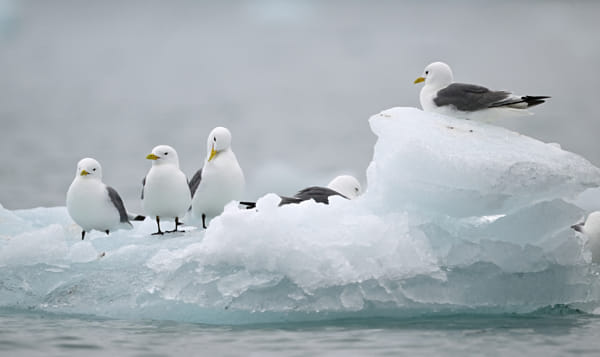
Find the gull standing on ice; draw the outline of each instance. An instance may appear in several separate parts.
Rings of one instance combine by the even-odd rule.
[[[102,181],[102,169],[100,163],[92,158],[84,158],[78,162],[77,169],[75,177],[68,190],[66,198],[66,204],[68,212],[72,219],[82,228],[81,239],[84,239],[86,232],[93,230],[103,231],[108,235],[110,231],[119,228],[131,229],[133,227],[129,220],[128,215],[121,198],[115,189],[106,185]]]
[[[206,223],[206,219],[221,214],[226,204],[233,200],[239,200],[243,193],[245,182],[244,176],[234,153],[231,148],[231,143],[232,137],[230,131],[223,127],[217,127],[212,130],[207,139],[207,155],[202,168],[196,172],[189,184],[192,195],[192,212],[195,217],[202,220],[203,228],[207,228]]]
[[[522,96],[504,91],[493,91],[478,85],[458,83],[453,83],[453,73],[449,66],[442,62],[435,62],[428,65],[425,69],[422,77],[417,78],[414,83],[426,82],[420,92],[420,102],[423,110],[429,112],[435,112],[446,115],[461,118],[477,120],[490,120],[513,115],[531,114],[527,108],[543,103],[549,96]]]
[[[359,182],[355,177],[348,175],[341,175],[333,179],[326,187],[314,186],[303,189],[296,193],[293,197],[281,196],[280,206],[288,204],[295,204],[312,199],[316,202],[320,203],[329,204],[329,196],[340,196],[347,199],[354,199],[360,195],[362,190]],[[256,208],[256,203],[254,202],[239,202],[249,208]]]
[[[588,237],[588,245],[591,251],[592,255],[592,262],[600,264],[600,211],[596,211],[589,214],[585,222],[581,223],[571,226],[572,229],[583,234]]]
[[[174,148],[167,145],[160,145],[153,148],[152,153],[145,158],[152,160],[152,166],[143,181],[142,197],[142,202],[144,210],[149,216],[156,217],[156,221],[158,229],[153,235],[159,234],[163,234],[160,228],[160,218],[175,218],[175,228],[167,233],[176,232],[185,232],[177,230],[180,223],[179,218],[184,216],[189,208],[191,203],[191,196],[186,176],[179,168],[179,162],[177,153]]]

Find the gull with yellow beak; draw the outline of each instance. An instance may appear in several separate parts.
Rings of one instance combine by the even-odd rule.
[[[424,70],[423,76],[417,78],[414,83],[426,82],[420,92],[420,102],[423,110],[429,112],[435,112],[453,117],[485,121],[510,116],[529,114],[528,108],[545,102],[548,96],[522,96],[504,91],[493,91],[478,85],[458,83],[454,83],[453,74],[449,66],[442,62],[435,62],[428,65]]]
[[[191,202],[191,196],[186,176],[179,168],[179,162],[177,153],[174,148],[167,145],[159,145],[154,148],[151,153],[146,158],[152,161],[152,166],[143,181],[142,196],[141,195],[143,208],[147,215],[155,217],[158,230],[153,235],[160,234],[164,234],[160,227],[160,219],[175,219],[175,228],[167,233],[178,232],[184,232],[178,230],[179,218],[183,217],[189,209]]]
[[[231,148],[231,133],[227,128],[221,127],[217,127],[212,130],[207,139],[207,155],[203,167],[197,171],[190,182],[190,189],[193,197],[192,202],[192,215],[198,219],[202,219],[203,228],[207,228],[206,223],[207,219],[218,215],[222,213],[225,205],[233,200],[240,200],[243,193],[245,182],[243,172],[239,165],[236,157]]]
[[[106,185],[102,181],[102,168],[99,162],[92,158],[84,158],[78,162],[75,177],[67,192],[66,199],[66,204],[68,212],[72,219],[82,228],[81,239],[85,238],[86,233],[92,230],[96,230],[104,232],[108,235],[112,230],[119,228],[131,229],[133,227],[129,220],[128,215],[121,198],[115,189]]]

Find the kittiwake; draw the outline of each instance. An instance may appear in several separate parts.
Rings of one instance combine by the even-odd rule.
[[[314,186],[303,189],[298,192],[292,197],[284,197],[283,195],[279,206],[287,204],[298,203],[312,199],[319,203],[329,204],[329,196],[340,196],[347,199],[353,199],[359,196],[361,192],[361,186],[357,179],[349,175],[343,175],[335,177],[326,187]]]
[[[207,139],[207,154],[202,168],[197,171],[190,182],[190,189],[193,197],[192,202],[192,213],[195,218],[202,219],[202,228],[207,228],[206,223],[206,219],[216,216],[222,213],[225,205],[233,200],[239,200],[243,193],[245,182],[244,175],[235,155],[231,148],[231,143],[232,137],[230,132],[227,128],[221,127],[216,127],[210,133]]]
[[[585,235],[588,239],[587,244],[592,254],[592,262],[600,264],[600,211],[595,211],[590,213],[585,221],[586,222],[581,223],[571,226],[571,228]]]
[[[78,162],[75,177],[67,192],[66,199],[66,204],[68,212],[72,219],[82,228],[81,239],[84,240],[86,232],[93,230],[103,231],[108,235],[110,231],[119,228],[130,229],[133,227],[129,220],[128,215],[121,198],[115,189],[106,185],[102,181],[102,168],[99,162],[92,158],[84,158]]]
[[[341,175],[330,181],[327,187],[315,186],[308,187],[301,190],[291,197],[281,196],[281,200],[279,206],[290,204],[294,204],[313,199],[315,202],[329,204],[329,196],[339,196],[348,199],[355,199],[361,194],[362,190],[360,183],[355,177],[348,175]],[[256,202],[240,202],[240,204],[246,206],[246,208],[256,208]]]
[[[152,160],[152,166],[143,181],[142,198],[143,207],[146,214],[156,218],[158,230],[154,234],[163,234],[160,227],[160,218],[175,218],[175,226],[173,230],[165,232],[184,232],[177,229],[180,224],[179,219],[185,215],[191,204],[191,196],[186,175],[179,168],[179,162],[177,153],[174,148],[167,145],[160,145],[153,148],[152,153],[145,158]]]
[[[453,74],[449,66],[442,62],[435,62],[428,65],[425,69],[422,77],[417,78],[414,83],[426,82],[420,92],[420,103],[424,111],[435,112],[446,115],[461,118],[485,121],[514,115],[531,114],[527,108],[543,103],[549,96],[522,96],[504,91],[493,91],[478,85],[458,83],[454,83]]]

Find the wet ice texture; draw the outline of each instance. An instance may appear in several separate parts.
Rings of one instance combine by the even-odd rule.
[[[152,236],[154,221],[135,223],[134,231],[117,231],[108,236],[94,231],[89,240],[79,241],[79,228],[72,223],[64,207],[15,211],[0,210],[0,306],[125,318],[146,318],[215,323],[245,323],[377,315],[400,316],[458,311],[479,312],[527,312],[556,304],[566,304],[591,312],[600,306],[598,267],[591,263],[584,239],[568,228],[586,214],[573,200],[586,189],[600,186],[600,171],[583,158],[551,145],[487,124],[449,118],[410,108],[394,108],[372,117],[369,123],[378,138],[372,162],[367,170],[368,187],[364,196],[352,201],[334,197],[329,206],[308,202],[278,208],[279,198],[271,193],[258,201],[257,211],[239,210],[234,203],[204,231],[196,229],[180,235]],[[340,152],[347,143],[338,143]]]

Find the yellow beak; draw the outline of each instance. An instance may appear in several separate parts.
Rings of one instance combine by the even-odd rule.
[[[90,173],[85,170],[82,170],[80,174],[81,176],[85,176],[89,174]]]
[[[156,160],[160,158],[159,157],[153,154],[150,154],[146,156],[146,159],[152,160]]]
[[[211,150],[211,153],[208,160],[209,162],[216,156],[217,152],[214,148],[214,144]]]
[[[419,82],[424,82],[425,80],[425,78],[423,77],[418,77],[414,82],[414,84],[421,83]]]

